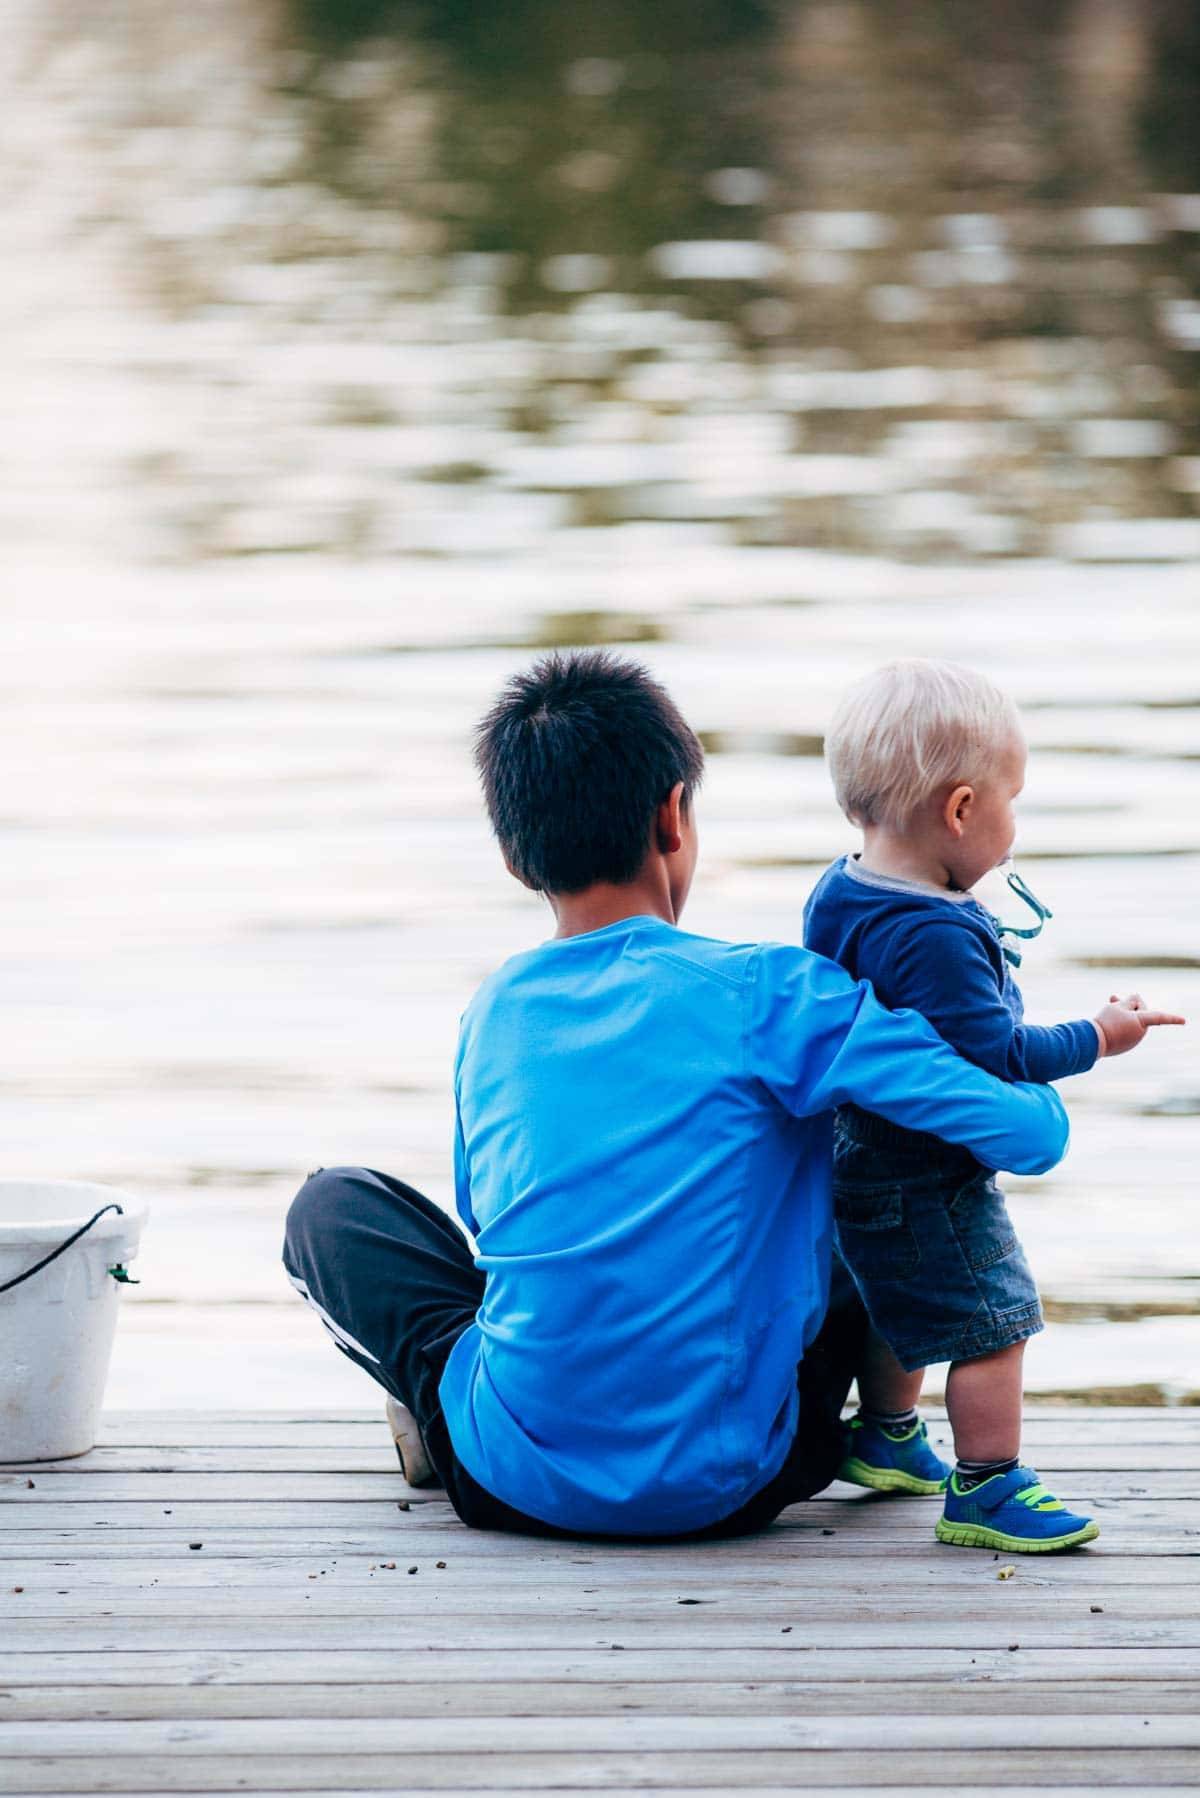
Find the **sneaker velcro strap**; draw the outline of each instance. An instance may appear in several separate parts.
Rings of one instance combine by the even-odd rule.
[[[1004,1475],[994,1476],[973,1490],[971,1495],[990,1512],[1013,1499],[1019,1499],[1025,1491],[1038,1487],[1038,1475],[1030,1468],[1018,1466]]]
[[[1015,1500],[1024,1503],[1031,1509],[1042,1511],[1060,1511],[1066,1508],[1042,1484],[1038,1483],[1017,1492],[1013,1495]]]

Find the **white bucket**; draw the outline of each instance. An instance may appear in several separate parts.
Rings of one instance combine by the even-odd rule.
[[[124,1214],[108,1211],[75,1243],[29,1279],[0,1296],[0,1463],[41,1461],[80,1455],[94,1446],[116,1324],[120,1285],[108,1270],[135,1257],[147,1209],[116,1188],[80,1182],[0,1181],[0,1286],[34,1266],[106,1205],[119,1204]]]

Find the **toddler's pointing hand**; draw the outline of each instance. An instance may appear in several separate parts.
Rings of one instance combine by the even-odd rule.
[[[1182,1025],[1187,1021],[1180,1015],[1149,1009],[1142,995],[1135,993],[1123,999],[1111,993],[1109,1002],[1101,1008],[1093,1020],[1100,1038],[1100,1056],[1105,1057],[1126,1052],[1139,1044],[1149,1028],[1160,1025]]]

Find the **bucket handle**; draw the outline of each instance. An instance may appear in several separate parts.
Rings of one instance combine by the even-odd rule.
[[[113,1201],[100,1209],[86,1222],[42,1259],[14,1278],[0,1285],[0,1294],[8,1292],[22,1284],[49,1265],[84,1236],[110,1210],[124,1216],[123,1206]],[[107,1271],[121,1283],[135,1284],[120,1263]]]

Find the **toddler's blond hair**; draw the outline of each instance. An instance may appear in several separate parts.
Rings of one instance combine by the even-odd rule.
[[[947,661],[909,658],[887,663],[851,688],[840,700],[825,740],[825,755],[839,805],[851,823],[904,829],[920,806],[940,788],[958,781],[973,783],[986,776],[1007,744],[1022,737],[1019,715],[1012,700],[978,671]]]

